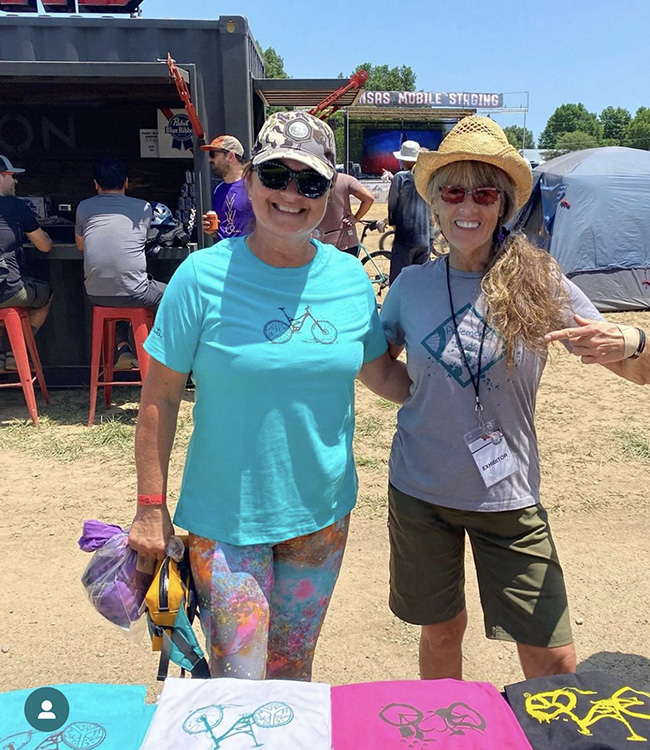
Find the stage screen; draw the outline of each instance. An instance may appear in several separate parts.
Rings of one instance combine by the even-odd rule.
[[[423,147],[436,151],[442,139],[442,132],[438,130],[411,130],[363,128],[363,142],[362,173],[367,174],[381,174],[384,169],[388,170],[394,173],[400,170],[400,163],[395,158],[392,153],[400,150],[402,142],[406,140],[415,140]]]

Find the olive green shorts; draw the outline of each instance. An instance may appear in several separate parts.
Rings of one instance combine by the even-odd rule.
[[[447,621],[461,613],[465,607],[464,582],[465,534],[469,536],[476,568],[487,638],[545,647],[566,645],[573,642],[563,575],[549,526],[546,512],[541,505],[503,512],[481,512],[457,510],[434,505],[405,494],[389,485],[390,586],[390,609],[401,619],[412,624],[431,625]]]
[[[53,292],[50,287],[46,282],[28,277],[22,279],[24,286],[19,290],[10,298],[0,303],[0,308],[13,307],[22,307],[36,309],[44,307],[49,301]]]

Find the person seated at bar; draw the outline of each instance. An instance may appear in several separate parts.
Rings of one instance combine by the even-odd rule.
[[[82,201],[78,206],[76,214],[75,241],[78,249],[84,253],[85,290],[91,303],[96,306],[113,307],[145,307],[157,309],[167,284],[155,280],[147,273],[145,247],[153,213],[151,203],[126,195],[128,180],[125,164],[115,158],[104,158],[93,165],[94,184],[97,195]],[[116,325],[117,355],[115,369],[127,369],[138,367],[129,338],[129,323],[119,320]]]
[[[15,307],[27,307],[32,327],[35,333],[44,322],[48,314],[52,298],[52,291],[47,282],[35,279],[26,275],[22,239],[24,233],[38,250],[47,254],[52,248],[52,240],[39,225],[38,221],[26,203],[15,196],[18,179],[16,175],[24,173],[24,169],[14,167],[7,157],[0,155],[0,308]],[[0,370],[16,371],[16,365],[13,353],[9,350],[4,328],[0,336]]]

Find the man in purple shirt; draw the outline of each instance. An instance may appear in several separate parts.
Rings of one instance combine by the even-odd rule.
[[[254,218],[245,183],[242,177],[244,158],[244,148],[238,139],[229,135],[223,135],[216,138],[208,145],[201,146],[202,150],[209,152],[209,160],[214,174],[223,180],[214,190],[212,198],[212,210],[218,215],[219,227],[215,230],[210,228],[209,218],[204,214],[202,218],[203,231],[210,236],[216,236],[216,241],[248,234],[253,230]]]

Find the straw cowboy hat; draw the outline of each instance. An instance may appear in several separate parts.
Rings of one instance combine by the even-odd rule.
[[[532,173],[529,165],[509,142],[500,126],[488,117],[476,116],[468,116],[459,121],[443,140],[437,151],[419,153],[414,173],[417,191],[427,201],[427,187],[433,173],[445,165],[460,161],[478,161],[490,164],[503,170],[511,179],[515,187],[517,199],[517,208],[523,206],[529,198],[532,188]]]

